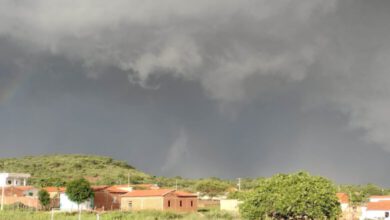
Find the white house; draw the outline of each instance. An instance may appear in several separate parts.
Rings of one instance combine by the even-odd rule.
[[[343,212],[347,210],[349,206],[349,198],[348,194],[344,193],[337,193],[336,195],[340,204],[341,208]]]
[[[371,202],[367,203],[366,207],[363,207],[362,210],[362,214],[360,219],[384,219],[385,217],[390,215],[390,201],[379,201],[375,202]]]
[[[62,211],[66,211],[70,212],[74,211],[78,211],[78,204],[74,202],[69,199],[65,192],[61,192],[60,195],[60,210]],[[80,209],[83,210],[89,210],[93,209],[94,205],[93,202],[93,198],[92,198],[81,204],[80,205]]]
[[[388,195],[378,195],[376,196],[370,196],[369,201],[369,202],[373,202],[386,201],[390,201],[390,196]]]
[[[31,175],[30,174],[20,173],[0,173],[0,187],[3,186],[26,186],[27,184],[27,179],[30,178]]]
[[[237,213],[239,212],[239,205],[243,203],[243,202],[236,199],[221,199],[220,202],[220,209],[226,211]]]

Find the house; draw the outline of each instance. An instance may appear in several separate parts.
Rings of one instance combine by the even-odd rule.
[[[49,194],[51,199],[58,198],[59,198],[59,196],[61,192],[65,192],[66,190],[66,188],[64,187],[45,187],[42,189],[46,190]]]
[[[94,207],[93,201],[94,201],[92,197],[86,201],[80,204],[80,206],[78,206],[78,204],[70,200],[68,196],[67,196],[65,192],[60,192],[60,210],[63,211],[71,212],[78,211],[80,207],[81,210],[92,210]]]
[[[120,185],[114,185],[110,187],[114,187],[118,189],[124,190],[129,192],[133,190],[150,190],[159,189],[160,187],[156,184],[124,184]]]
[[[94,194],[94,208],[100,210],[115,210],[120,209],[121,196],[129,192],[130,191],[122,189],[114,186],[93,186]]]
[[[31,176],[30,174],[22,173],[0,173],[0,187],[3,186],[25,186],[27,185],[27,181]]]
[[[35,188],[31,186],[5,186],[1,191],[1,197],[2,205],[11,205],[16,203],[20,203],[26,205],[24,206],[35,208],[39,208],[38,193],[38,189]]]
[[[383,219],[390,214],[390,202],[389,200],[386,200],[382,201],[370,202],[365,205],[367,206],[363,208],[362,211],[361,219]]]
[[[339,192],[341,193],[336,193],[336,195],[341,206],[341,208],[343,212],[347,210],[349,206],[349,198],[348,194],[344,193],[343,193]]]
[[[197,211],[197,195],[195,194],[169,189],[155,189],[153,190],[134,190],[125,194],[121,196],[121,210],[155,210],[186,211]]]
[[[22,197],[38,197],[38,189],[32,186],[8,186],[10,187],[5,187],[5,196]]]
[[[220,210],[222,210],[237,213],[239,212],[239,205],[243,203],[243,202],[236,199],[221,199],[220,202]]]
[[[390,196],[388,195],[373,195],[375,196],[370,196],[369,198],[369,202],[373,202],[384,201],[390,201]]]

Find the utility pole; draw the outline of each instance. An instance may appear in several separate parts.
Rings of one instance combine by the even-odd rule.
[[[178,189],[178,180],[176,178],[175,187],[177,191]]]
[[[238,185],[238,191],[241,191],[241,178],[238,178],[238,182],[237,187]]]

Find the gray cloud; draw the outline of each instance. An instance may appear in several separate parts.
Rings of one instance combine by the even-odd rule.
[[[359,171],[341,161],[330,163],[315,155],[319,153],[332,157],[338,153],[355,165],[358,152],[370,155],[370,159],[381,158],[390,150],[390,120],[387,113],[390,106],[388,85],[389,81],[390,28],[388,11],[390,4],[386,1],[332,1],[309,0],[298,1],[253,0],[182,1],[176,0],[158,1],[57,1],[39,0],[34,2],[5,0],[0,8],[0,97],[0,112],[3,135],[1,146],[18,146],[7,151],[9,155],[39,152],[93,152],[121,157],[126,154],[141,156],[126,158],[148,171],[171,175],[191,173],[190,176],[214,175],[218,176],[259,175],[285,170],[305,168],[332,176],[342,181],[365,181],[364,176],[374,165],[367,162],[366,169]],[[378,174],[369,178],[384,183],[390,182]],[[356,177],[344,178],[345,173],[361,172]],[[116,153],[106,149],[107,145],[116,145]],[[147,158],[154,161],[152,166],[140,158]],[[302,161],[293,161],[286,156],[293,155]],[[180,162],[181,154],[192,155]],[[315,158],[323,163],[315,165],[315,160],[307,158]],[[10,91],[17,91],[9,98]],[[283,158],[275,163],[275,158]]]

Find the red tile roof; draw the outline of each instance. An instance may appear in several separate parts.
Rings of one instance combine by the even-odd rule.
[[[197,195],[192,193],[181,191],[176,191],[173,193],[179,197],[197,197]]]
[[[35,188],[32,186],[13,186],[13,188],[18,190],[25,191],[30,190]]]
[[[111,186],[106,189],[106,190],[111,193],[126,193],[130,191],[128,190],[121,189],[115,186]]]
[[[145,197],[160,196],[164,196],[169,193],[174,192],[174,190],[170,189],[156,189],[154,190],[134,190],[123,195],[123,197]]]
[[[92,190],[95,191],[99,191],[109,188],[109,186],[107,185],[101,185],[97,186],[91,186]]]
[[[349,196],[345,193],[336,193],[336,197],[337,196],[340,203],[349,203]]]
[[[131,185],[125,184],[121,184],[123,185],[113,185],[114,187],[121,188],[130,188],[128,187],[137,188],[153,189],[158,189],[159,187],[157,185],[153,184],[129,184]]]
[[[367,203],[367,211],[390,211],[390,201],[380,201],[376,202],[371,202]]]
[[[43,188],[43,189],[50,193],[51,192],[65,192],[66,190],[66,188],[64,187],[47,187]]]

